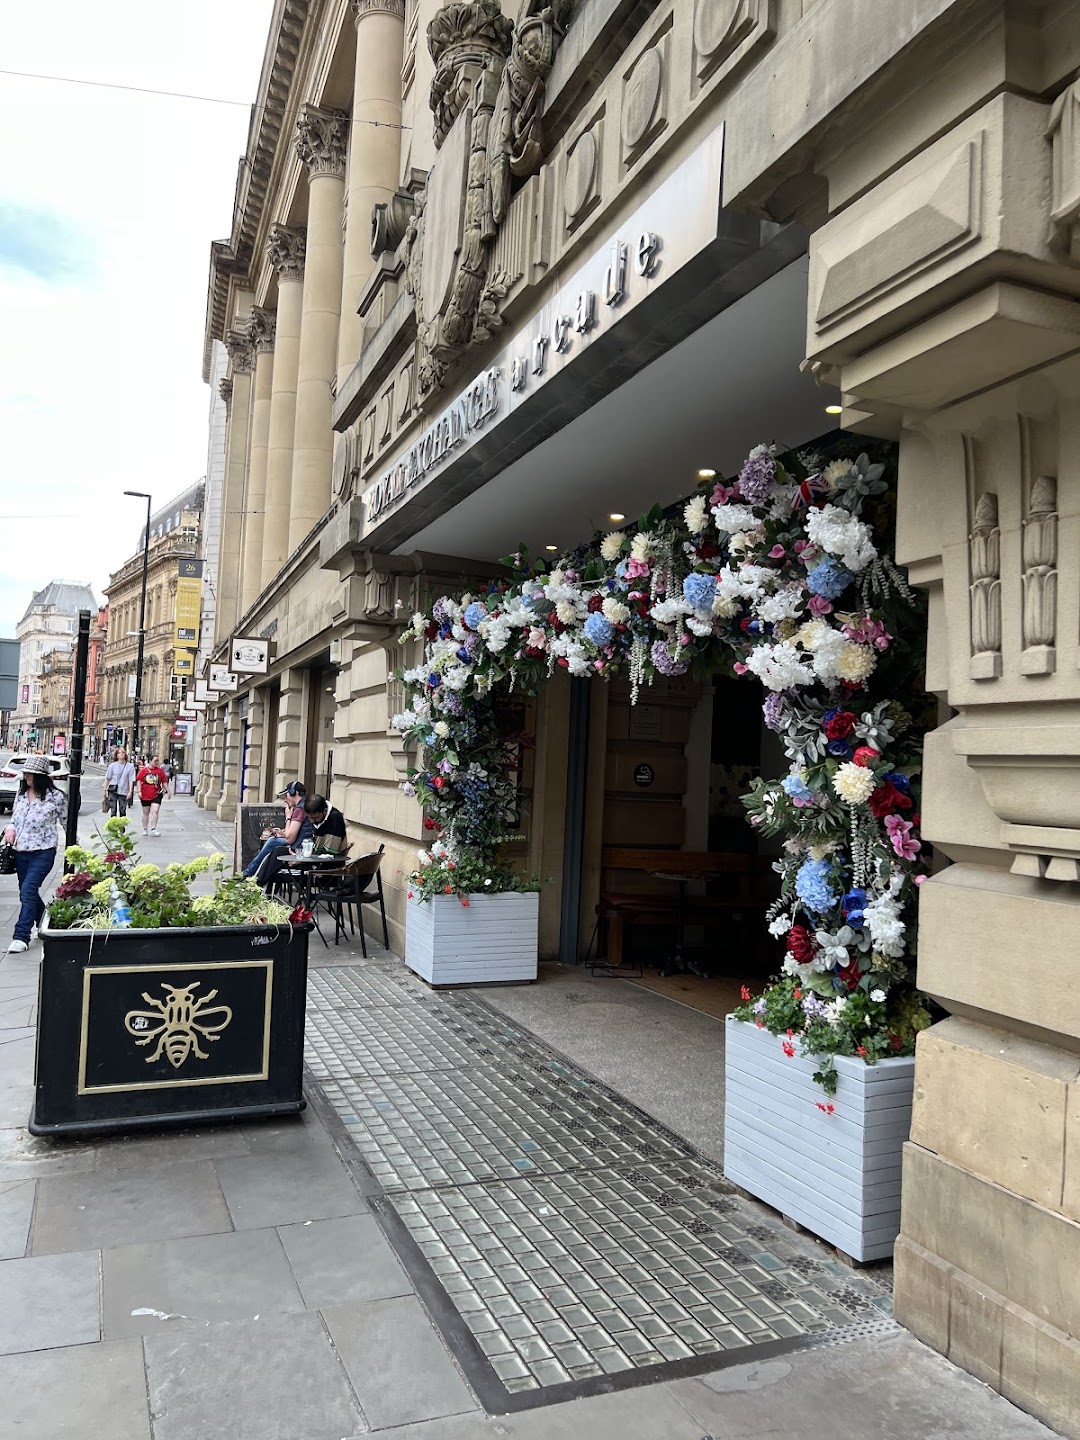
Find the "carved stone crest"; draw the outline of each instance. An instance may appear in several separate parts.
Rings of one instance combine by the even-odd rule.
[[[509,290],[508,277],[488,275],[491,251],[509,203],[513,178],[534,174],[544,158],[541,129],[545,85],[574,0],[542,5],[539,0],[524,0],[516,29],[501,13],[496,0],[455,0],[436,13],[428,28],[428,45],[437,68],[430,92],[439,154],[424,191],[419,195],[405,235],[406,287],[415,301],[419,348],[418,380],[421,396],[442,387],[448,372],[470,344],[487,341],[503,324],[499,307]]]

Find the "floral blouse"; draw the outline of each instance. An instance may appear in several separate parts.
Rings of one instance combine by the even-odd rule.
[[[55,849],[58,843],[57,826],[65,827],[67,814],[67,798],[61,790],[53,787],[42,800],[28,791],[15,799],[10,826],[16,831],[15,850],[21,852]]]

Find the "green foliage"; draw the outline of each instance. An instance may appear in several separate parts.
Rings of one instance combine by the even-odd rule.
[[[537,877],[519,874],[507,866],[494,863],[477,854],[469,852],[452,859],[447,855],[432,855],[409,878],[409,897],[425,900],[441,894],[453,894],[464,901],[471,895],[493,895],[507,892],[526,893],[540,890],[542,884]]]

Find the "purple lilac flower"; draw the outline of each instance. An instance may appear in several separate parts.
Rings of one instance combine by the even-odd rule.
[[[447,622],[449,617],[446,607],[447,601],[447,597],[441,597],[435,601],[432,610],[432,617],[440,626]]]
[[[826,1020],[830,1013],[827,1005],[814,994],[804,994],[802,1001],[802,1008],[805,1016],[811,1020]]]
[[[664,641],[657,640],[653,644],[650,652],[652,663],[659,674],[670,677],[680,676],[686,673],[689,667],[689,661],[681,660],[672,655]]]
[[[456,692],[444,689],[441,701],[441,707],[444,712],[451,715],[460,716],[464,708],[461,696]]]
[[[776,467],[774,459],[762,448],[750,455],[744,464],[739,476],[739,488],[743,499],[752,506],[761,506],[769,498],[774,484]]]
[[[765,700],[762,707],[763,718],[765,726],[775,733],[781,733],[786,727],[790,713],[790,709],[787,698],[784,692],[772,692]]]

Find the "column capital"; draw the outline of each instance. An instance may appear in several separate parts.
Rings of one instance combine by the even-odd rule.
[[[249,336],[256,354],[272,351],[274,346],[276,330],[276,315],[274,311],[261,307],[253,307],[248,324]]]
[[[405,5],[404,0],[350,0],[354,18],[357,23],[367,15],[373,13],[385,13],[404,20]]]
[[[253,367],[253,358],[252,339],[247,328],[231,330],[223,337],[233,374],[249,374]]]
[[[343,111],[321,108],[311,104],[303,104],[296,126],[296,152],[311,179],[325,175],[344,178],[349,118]]]
[[[266,246],[266,255],[269,262],[277,272],[280,279],[303,279],[306,239],[306,232],[301,229],[292,229],[280,224],[275,223],[270,228]]]

